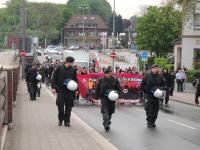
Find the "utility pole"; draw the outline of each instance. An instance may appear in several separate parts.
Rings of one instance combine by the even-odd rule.
[[[25,4],[25,0],[23,0],[22,3],[20,10],[21,22],[21,31],[22,45],[22,49],[25,50],[25,44],[26,30],[26,13]]]
[[[114,41],[115,33],[115,0],[114,0],[113,9],[113,33],[112,37],[113,43],[113,49],[115,49],[115,46],[114,48],[115,44],[115,39]]]
[[[13,49],[16,50],[16,12],[14,8],[14,12],[13,16],[14,14],[13,26],[14,38],[13,45]]]
[[[14,8],[14,17],[13,24],[14,22],[13,31],[16,32],[16,12]]]
[[[85,51],[85,19],[84,21],[85,15],[85,9],[89,9],[88,8],[83,6],[84,7],[79,7],[79,9],[82,9],[82,28],[83,36],[82,34],[83,38],[82,40],[83,42],[83,51]]]
[[[61,27],[61,45],[62,47],[62,43],[63,33],[63,29]]]
[[[115,38],[114,40],[115,34],[115,0],[114,0],[113,9],[113,33],[112,37],[113,45],[113,51],[115,51]],[[113,72],[115,70],[114,63],[114,58],[112,64],[113,68]]]

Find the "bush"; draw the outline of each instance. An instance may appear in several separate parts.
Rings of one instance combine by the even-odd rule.
[[[154,59],[154,64],[156,64],[160,67],[162,68],[165,67],[166,64],[167,66],[168,62],[166,58],[160,58],[158,57]]]
[[[153,65],[154,63],[154,61],[155,57],[152,57],[152,56],[148,58],[148,63],[149,65]]]
[[[164,68],[166,68],[170,71],[173,71],[174,69],[174,65],[172,64],[165,64]]]
[[[138,60],[139,66],[139,70],[142,71],[144,70],[144,62],[143,62],[141,57],[137,57],[140,59]]]
[[[197,71],[194,69],[188,69],[186,73],[187,80],[188,82],[192,82],[193,81],[193,77]]]
[[[195,62],[193,65],[194,69],[199,69],[200,67],[200,63],[199,62]]]

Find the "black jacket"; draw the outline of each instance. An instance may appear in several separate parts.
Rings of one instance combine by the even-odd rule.
[[[73,92],[68,90],[66,85],[64,85],[64,81],[67,79],[71,79],[77,82],[78,85],[77,75],[76,70],[72,67],[71,66],[66,68],[65,65],[60,65],[60,67],[59,65],[53,73],[52,80],[52,85],[51,83],[52,89],[56,89],[57,92],[69,93],[70,92],[75,93]]]
[[[171,77],[169,73],[163,73],[162,78],[163,76],[165,87],[169,88],[171,85]]]
[[[95,93],[97,97],[98,98],[102,98],[100,99],[104,98],[108,98],[106,96],[106,94],[108,94],[107,92],[111,90],[116,90],[119,94],[120,96],[120,85],[117,79],[113,78],[114,77],[108,78],[104,77],[100,79],[99,80],[99,81],[97,85]]]
[[[36,80],[37,74],[38,74],[36,69],[30,69],[27,74],[26,79],[27,82],[33,84],[37,84],[38,83],[37,78]]]
[[[159,88],[159,89],[163,89],[164,87],[164,81],[162,76],[158,74],[148,73],[149,74],[145,75],[142,81],[141,86],[141,90],[145,92],[144,93],[147,95],[147,100],[152,101],[152,100],[154,101],[155,99],[159,100],[153,96],[153,91],[154,91]]]

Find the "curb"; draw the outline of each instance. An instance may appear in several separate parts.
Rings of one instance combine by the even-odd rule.
[[[172,101],[174,101],[180,103],[189,105],[194,106],[196,106],[195,102],[194,104],[182,101],[174,99],[169,99]]]
[[[112,144],[112,143],[107,140],[99,133],[94,129],[91,127],[79,117],[74,113],[72,111],[72,117],[78,122],[80,126],[86,130],[91,136],[96,141],[101,145],[103,149],[108,150],[120,150]],[[46,91],[50,94],[54,101],[56,100],[56,96],[51,93],[51,91],[46,89]]]

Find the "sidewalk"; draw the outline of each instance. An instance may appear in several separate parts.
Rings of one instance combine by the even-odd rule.
[[[194,101],[195,97],[195,94],[191,93],[181,92],[174,92],[174,95],[172,96],[170,96],[170,100],[171,100],[183,103],[192,105],[196,105]]]
[[[17,102],[16,106],[14,109],[14,128],[8,132],[5,145],[4,150],[113,150],[118,149],[105,139],[98,133],[81,120],[79,117],[72,113],[71,122],[72,127],[59,127],[57,124],[57,108],[55,104],[55,96],[53,95],[44,87],[42,89],[41,97],[36,100],[38,101],[30,101],[29,98],[24,81],[20,80],[18,89]]]

